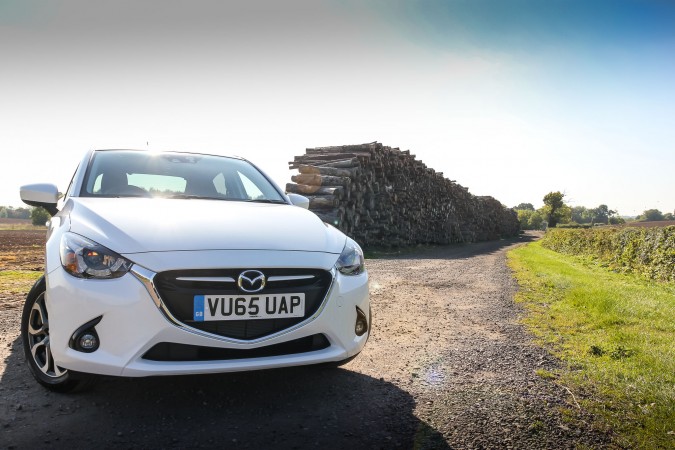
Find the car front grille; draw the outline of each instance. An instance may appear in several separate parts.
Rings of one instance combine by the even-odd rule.
[[[155,361],[175,362],[200,361],[210,361],[244,359],[278,356],[304,353],[326,349],[331,345],[325,335],[317,334],[286,342],[252,349],[234,349],[209,347],[163,342],[155,345],[143,355],[143,359]]]
[[[189,270],[169,271],[158,273],[153,281],[162,301],[172,316],[184,325],[206,332],[225,337],[243,340],[253,340],[276,333],[302,322],[313,315],[319,309],[325,298],[332,281],[332,272],[318,269],[261,269],[268,281],[264,289],[256,294],[263,295],[298,293],[305,293],[305,313],[304,317],[290,318],[241,320],[209,321],[193,321],[194,296],[199,295],[242,295],[235,282],[222,280],[236,280],[245,269],[206,269],[204,270]]]

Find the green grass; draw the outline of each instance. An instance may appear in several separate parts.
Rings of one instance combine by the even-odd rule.
[[[0,270],[0,292],[6,293],[26,295],[32,286],[39,277],[43,275],[43,271],[15,270]]]
[[[596,414],[598,426],[611,431],[619,446],[633,448],[675,448],[675,284],[649,282],[635,275],[618,274],[580,258],[560,254],[544,248],[536,242],[509,252],[509,263],[520,285],[516,300],[524,305],[528,312],[523,321],[543,344],[566,363],[566,369],[555,374],[558,382],[574,391],[581,406]],[[549,374],[541,373],[544,379]]]

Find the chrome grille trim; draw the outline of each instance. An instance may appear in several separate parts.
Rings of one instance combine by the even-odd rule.
[[[212,282],[233,283],[237,280],[231,277],[178,277],[174,280],[178,281],[199,282]]]
[[[148,293],[151,297],[158,308],[163,309],[163,304],[158,292],[155,287],[153,280],[156,274],[156,273],[150,270],[138,265],[134,264],[130,270],[130,271],[145,287]]]
[[[304,326],[313,321],[322,313],[326,306],[328,299],[332,293],[335,284],[336,274],[336,269],[332,268],[329,272],[331,275],[331,281],[325,295],[315,313],[303,321],[290,327],[269,335],[254,339],[248,340],[243,340],[226,337],[200,330],[189,326],[174,317],[164,303],[155,286],[154,279],[157,273],[135,264],[130,271],[144,286],[155,303],[166,319],[174,325],[185,331],[199,336],[218,340],[224,342],[240,344],[251,345],[271,340],[292,332]]]
[[[316,277],[313,275],[298,275],[296,276],[271,276],[267,278],[267,281],[269,282],[290,281],[301,280],[312,279]]]

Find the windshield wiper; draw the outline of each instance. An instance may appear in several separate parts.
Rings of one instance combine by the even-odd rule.
[[[163,197],[163,196],[160,198],[179,199],[199,199],[220,200],[228,200],[224,198],[214,197],[204,196],[188,194],[174,194],[169,196]]]
[[[168,196],[161,196],[158,198],[179,199],[202,199],[213,200],[236,201],[251,202],[262,203],[285,204],[287,203],[283,200],[265,199],[250,199],[228,198],[219,197],[205,196],[190,194],[175,194]]]
[[[287,204],[287,202],[282,200],[264,199],[251,199],[249,200],[244,200],[247,202],[265,203],[282,204]]]

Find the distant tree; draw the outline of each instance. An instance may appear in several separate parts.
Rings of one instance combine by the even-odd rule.
[[[530,203],[521,203],[514,208],[516,210],[524,210],[535,211],[535,210],[534,206]]]
[[[650,210],[645,210],[641,216],[640,217],[646,221],[658,221],[663,220],[663,213],[657,209],[648,209]]]
[[[7,209],[4,207],[0,207],[0,218],[7,218],[8,216]]]
[[[537,230],[541,228],[543,221],[541,214],[537,211],[533,211],[526,209],[517,209],[518,218],[522,230]]]
[[[608,224],[610,216],[616,214],[616,211],[610,210],[607,205],[602,204],[595,208],[590,210],[592,218],[592,223],[601,223]]]
[[[32,209],[31,214],[32,224],[38,226],[44,226],[51,216],[44,208],[40,207],[36,207]]]
[[[558,191],[554,192],[551,192],[545,195],[543,199],[544,203],[544,207],[542,209],[543,215],[548,223],[548,227],[554,227],[559,223],[563,223],[568,222],[571,218],[571,208],[564,204],[564,194]]]
[[[620,224],[625,223],[625,220],[619,216],[619,211],[615,209],[616,210],[609,210],[608,213],[609,223],[612,224]]]
[[[544,221],[544,220],[541,214],[537,211],[533,211],[531,217],[530,215],[529,224],[530,229],[534,230],[538,230],[542,229],[542,225]]]
[[[528,230],[529,228],[529,219],[532,213],[532,212],[526,209],[516,209],[517,215],[520,225],[520,229],[523,230]]]
[[[28,208],[24,208],[22,207],[18,208],[8,207],[7,210],[8,218],[21,219],[26,219],[30,218],[31,212],[32,211]]]
[[[592,216],[590,212],[586,207],[582,206],[576,206],[571,208],[571,220],[579,224],[591,223],[592,219]]]
[[[665,213],[663,216],[663,220],[675,220],[675,215],[674,217],[673,213]]]

